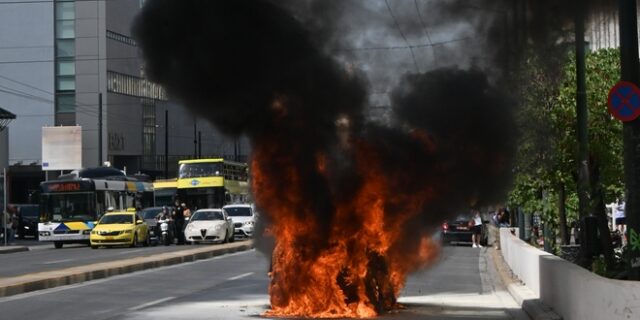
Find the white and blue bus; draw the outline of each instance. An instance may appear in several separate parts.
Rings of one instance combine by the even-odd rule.
[[[48,242],[53,242],[56,248],[61,248],[66,243],[89,243],[89,235],[97,220],[109,210],[127,210],[127,208],[134,208],[138,209],[153,206],[153,183],[138,181],[133,178],[125,176],[123,172],[112,168],[96,168],[75,171],[56,180],[42,182],[40,186],[40,214],[38,227],[39,241]]]

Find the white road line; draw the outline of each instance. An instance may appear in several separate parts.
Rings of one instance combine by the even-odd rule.
[[[136,311],[145,308],[162,303],[176,298],[172,296],[171,296],[169,297],[168,297],[160,299],[146,303],[133,307],[129,308],[130,311]]]
[[[129,250],[117,253],[120,254],[126,254],[138,252],[146,250],[147,249],[137,249],[133,250]]]
[[[231,281],[236,280],[253,275],[254,273],[255,272],[251,272],[247,273],[232,277],[227,279],[227,281]]]
[[[59,260],[44,262],[41,264],[45,265],[56,264],[60,263],[67,262],[75,260],[76,259],[62,259],[64,260]]]

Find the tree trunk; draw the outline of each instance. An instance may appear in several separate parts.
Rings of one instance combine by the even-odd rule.
[[[570,245],[570,238],[567,225],[566,206],[566,191],[564,183],[560,181],[559,188],[559,199],[558,203],[559,221],[559,231],[562,245]]]
[[[594,198],[593,207],[593,212],[597,219],[597,225],[602,252],[604,257],[607,270],[613,270],[615,263],[611,238],[611,234],[608,225],[608,221],[606,207],[604,199],[604,195],[600,181],[599,163],[596,161],[592,161],[592,169],[591,178],[592,188],[592,194]]]

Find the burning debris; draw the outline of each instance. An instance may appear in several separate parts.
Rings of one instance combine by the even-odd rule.
[[[324,317],[371,317],[397,307],[397,298],[408,274],[434,261],[439,247],[430,236],[442,220],[459,208],[483,200],[493,200],[507,184],[513,135],[511,116],[507,101],[481,71],[447,68],[406,76],[392,95],[398,124],[395,128],[376,125],[364,120],[367,86],[360,73],[344,69],[331,57],[324,53],[317,39],[287,11],[271,2],[254,0],[200,1],[148,0],[135,25],[134,32],[147,63],[146,70],[150,79],[163,85],[169,93],[231,135],[246,134],[252,140],[251,179],[256,203],[268,222],[267,229],[274,238],[270,292],[271,306],[267,316]]]

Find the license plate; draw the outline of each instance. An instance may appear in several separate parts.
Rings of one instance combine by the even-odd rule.
[[[460,226],[456,229],[463,230],[468,230],[469,228],[465,226]]]
[[[112,236],[106,236],[105,239],[108,240],[112,240],[115,238]]]

